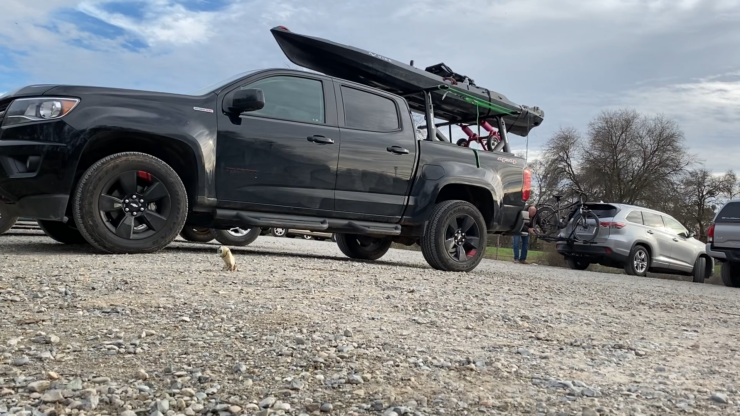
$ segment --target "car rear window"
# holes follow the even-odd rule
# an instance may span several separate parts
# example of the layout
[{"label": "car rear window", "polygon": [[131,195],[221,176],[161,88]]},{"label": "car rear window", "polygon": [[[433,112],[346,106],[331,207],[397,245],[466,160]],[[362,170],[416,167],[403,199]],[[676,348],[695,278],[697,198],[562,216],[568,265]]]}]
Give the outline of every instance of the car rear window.
[{"label": "car rear window", "polygon": [[626,219],[628,222],[643,225],[643,219],[641,211],[633,211],[628,215],[627,215]]},{"label": "car rear window", "polygon": [[723,207],[715,219],[715,223],[740,223],[740,202],[730,202]]},{"label": "car rear window", "polygon": [[615,206],[608,204],[586,204],[587,207],[596,215],[600,218],[606,218],[613,217],[617,214],[618,210]]}]

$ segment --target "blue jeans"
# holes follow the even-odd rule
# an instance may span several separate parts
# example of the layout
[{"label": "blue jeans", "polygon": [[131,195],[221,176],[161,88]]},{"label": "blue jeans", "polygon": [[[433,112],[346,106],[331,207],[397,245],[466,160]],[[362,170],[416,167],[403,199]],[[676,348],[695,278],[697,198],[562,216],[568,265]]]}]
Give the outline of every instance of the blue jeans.
[{"label": "blue jeans", "polygon": [[[525,261],[527,257],[529,238],[531,237],[528,235],[525,236],[521,235],[513,235],[513,243],[514,261]],[[520,254],[520,244],[521,246],[521,257]]]}]

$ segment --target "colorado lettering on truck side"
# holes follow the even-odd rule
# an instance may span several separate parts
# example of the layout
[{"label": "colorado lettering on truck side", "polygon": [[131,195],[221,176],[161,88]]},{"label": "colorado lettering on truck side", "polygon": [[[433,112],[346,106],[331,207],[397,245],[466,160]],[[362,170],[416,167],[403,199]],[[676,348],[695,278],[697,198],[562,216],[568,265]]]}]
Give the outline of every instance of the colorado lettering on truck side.
[{"label": "colorado lettering on truck side", "polygon": [[[188,95],[78,86],[52,85],[24,87],[0,98],[0,202],[11,213],[38,220],[47,235],[63,243],[88,243],[99,251],[111,253],[154,253],[172,242],[185,226],[224,230],[236,227],[247,230],[275,227],[334,233],[341,252],[354,259],[374,260],[383,256],[394,242],[408,245],[419,244],[427,262],[436,269],[450,271],[472,271],[484,257],[488,234],[518,231],[529,190],[523,160],[509,153],[506,132],[523,133],[530,128],[514,121],[521,117],[533,127],[541,123],[541,111],[501,101],[496,118],[502,138],[484,152],[451,143],[432,122],[427,122],[428,139],[418,140],[410,112],[423,111],[429,120],[446,117],[469,110],[461,104],[426,87],[418,89],[416,98],[391,92],[397,88],[372,79],[373,86],[330,75],[338,72],[366,79],[362,67],[368,59],[395,67],[399,64],[305,36],[299,41],[286,28],[274,28],[273,33],[287,56],[317,73],[282,69],[268,69],[244,73]],[[420,73],[443,86],[443,77],[407,66]],[[357,62],[357,68],[347,68],[347,62]]]}]

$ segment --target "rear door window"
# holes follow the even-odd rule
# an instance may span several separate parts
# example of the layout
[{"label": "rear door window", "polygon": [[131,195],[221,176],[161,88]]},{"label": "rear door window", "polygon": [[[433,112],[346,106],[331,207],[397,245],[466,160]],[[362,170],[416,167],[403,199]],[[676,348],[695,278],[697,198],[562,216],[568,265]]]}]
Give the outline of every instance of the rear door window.
[{"label": "rear door window", "polygon": [[343,86],[341,89],[345,116],[345,127],[376,132],[391,132],[400,130],[400,124],[399,117],[396,105],[393,100],[374,94]]},{"label": "rear door window", "polygon": [[642,213],[643,217],[644,225],[655,228],[664,228],[664,224],[661,216],[656,214],[647,212]]},{"label": "rear door window", "polygon": [[715,219],[715,223],[740,223],[740,202],[730,202],[723,207]]},{"label": "rear door window", "polygon": [[643,212],[635,210],[637,211],[632,211],[628,216],[627,214],[626,220],[631,223],[642,225],[644,224],[643,221],[642,213]]}]

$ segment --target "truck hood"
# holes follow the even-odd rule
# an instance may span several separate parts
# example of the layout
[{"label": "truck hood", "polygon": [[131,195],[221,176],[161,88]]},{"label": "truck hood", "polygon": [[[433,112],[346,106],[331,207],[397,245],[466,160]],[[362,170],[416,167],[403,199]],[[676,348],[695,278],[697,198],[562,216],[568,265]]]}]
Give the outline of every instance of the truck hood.
[{"label": "truck hood", "polygon": [[43,84],[39,85],[33,85],[22,87],[18,89],[8,92],[0,96],[0,100],[5,100],[9,98],[13,98],[44,95],[43,94],[58,85],[51,84]]}]

